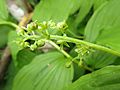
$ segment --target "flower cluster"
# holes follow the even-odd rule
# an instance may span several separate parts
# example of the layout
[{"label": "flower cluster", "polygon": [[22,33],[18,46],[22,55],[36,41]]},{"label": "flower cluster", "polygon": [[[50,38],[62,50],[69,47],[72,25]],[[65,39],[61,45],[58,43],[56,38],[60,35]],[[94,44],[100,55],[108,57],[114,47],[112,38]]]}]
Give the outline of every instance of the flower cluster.
[{"label": "flower cluster", "polygon": [[76,45],[77,47],[75,50],[75,52],[79,53],[78,54],[77,58],[81,60],[81,61],[84,60],[85,56],[87,56],[90,52],[91,48],[90,50],[90,47],[82,44],[80,45]]},{"label": "flower cluster", "polygon": [[20,37],[19,41],[16,42],[22,47],[25,48],[27,47],[31,49],[31,50],[35,50],[35,49],[44,45],[47,38],[48,40],[49,38],[49,34],[50,36],[49,29],[56,30],[59,32],[63,33],[67,28],[68,27],[66,23],[65,22],[65,21],[57,23],[56,23],[51,20],[49,21],[45,21],[41,23],[37,22],[38,21],[32,22],[31,23],[26,26],[28,27],[20,27],[22,28],[18,30],[17,33]]}]

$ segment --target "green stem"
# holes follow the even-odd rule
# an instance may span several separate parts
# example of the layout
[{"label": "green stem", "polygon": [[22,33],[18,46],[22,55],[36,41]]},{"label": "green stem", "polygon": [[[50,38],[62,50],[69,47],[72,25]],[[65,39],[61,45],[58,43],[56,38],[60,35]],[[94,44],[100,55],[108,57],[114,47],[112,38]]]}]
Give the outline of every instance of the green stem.
[{"label": "green stem", "polygon": [[120,53],[109,48],[99,45],[88,42],[81,40],[76,39],[68,37],[59,36],[55,35],[50,35],[50,39],[57,40],[65,40],[66,42],[70,42],[78,44],[84,44],[92,48],[103,51],[110,53],[115,55],[120,56]]},{"label": "green stem", "polygon": [[49,39],[47,42],[54,46],[57,50],[61,52],[68,58],[72,59],[72,57],[66,52],[62,49],[55,43],[53,41],[49,41]]},{"label": "green stem", "polygon": [[82,59],[81,59],[79,63],[79,66],[87,70],[92,71],[94,70],[92,69],[86,65],[84,63]]},{"label": "green stem", "polygon": [[[66,57],[71,59],[72,60],[74,58],[72,57],[66,52],[62,49],[56,44],[52,41],[48,40],[45,40],[48,42],[52,45],[59,51],[65,55]],[[78,39],[75,39],[67,37],[59,36],[51,35],[50,38],[53,39],[57,39],[57,40],[59,39],[62,40],[60,39],[65,40],[68,42],[70,42],[74,41],[74,43],[78,43],[75,41]],[[0,25],[4,24],[9,25],[17,29],[21,29],[19,26],[11,22],[3,21],[1,23],[0,21]],[[82,67],[90,71],[92,70],[90,68],[83,65],[82,66]],[[78,64],[79,62],[76,60],[73,61],[73,62]],[[80,41],[81,41],[84,42],[81,40],[78,42],[81,44]],[[83,44],[84,44],[84,43],[83,42]]]},{"label": "green stem", "polygon": [[[72,57],[66,52],[60,48],[57,44],[52,41],[47,40],[47,42],[54,46],[57,50],[64,54],[66,57],[71,59],[72,60],[74,58]],[[87,70],[92,71],[94,71],[92,69],[87,66],[83,65],[79,66]],[[71,61],[77,64],[80,62],[76,60],[75,60]]]},{"label": "green stem", "polygon": [[1,20],[0,25],[4,24],[9,25],[17,29],[21,29],[19,26],[11,22],[3,21],[2,22]]}]

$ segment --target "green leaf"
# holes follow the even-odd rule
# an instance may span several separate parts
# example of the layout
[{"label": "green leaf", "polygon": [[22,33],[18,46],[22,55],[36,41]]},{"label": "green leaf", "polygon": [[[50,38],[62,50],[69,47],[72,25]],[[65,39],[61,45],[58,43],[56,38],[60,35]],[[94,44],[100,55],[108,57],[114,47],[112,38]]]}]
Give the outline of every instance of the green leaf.
[{"label": "green leaf", "polygon": [[85,61],[86,61],[86,63],[94,69],[96,69],[104,67],[108,65],[113,64],[117,57],[111,54],[104,52],[96,50],[96,51],[92,53],[87,57]]},{"label": "green leaf", "polygon": [[57,22],[62,21],[67,19],[70,13],[72,6],[73,8],[72,0],[41,0],[39,4],[35,7],[34,15],[33,16],[33,20],[37,20],[41,22],[41,21],[45,21],[52,20]]},{"label": "green leaf", "polygon": [[4,85],[4,89],[1,90],[12,90],[13,81],[17,72],[16,69],[15,64],[14,66],[13,60],[8,67],[7,73],[6,76],[6,81]]},{"label": "green leaf", "polygon": [[6,20],[8,17],[8,12],[7,7],[6,0],[0,0],[0,19],[2,19]]},{"label": "green leaf", "polygon": [[73,75],[73,68],[72,66],[68,68],[66,68],[65,63],[66,65],[66,60],[64,56],[60,53],[56,52],[50,52],[52,53],[48,53],[37,56],[31,63],[21,69],[18,73],[14,81],[13,90],[43,90],[63,90],[63,88],[68,86],[68,85],[72,83]]},{"label": "green leaf", "polygon": [[18,36],[16,32],[17,31],[11,31],[9,34],[8,41],[8,45],[10,48],[10,52],[11,50],[12,57],[14,61],[14,64],[17,65],[18,64],[16,60],[17,56],[17,54],[22,48],[18,46],[16,42],[15,41],[17,40]]},{"label": "green leaf", "polygon": [[97,43],[103,45],[107,47],[112,48],[112,49],[117,51],[120,52],[120,38],[119,40],[120,34],[120,26],[116,27],[112,27],[107,29],[102,30],[100,34],[99,35],[99,36],[96,41]]},{"label": "green leaf", "polygon": [[17,58],[18,66],[17,64],[18,69],[20,69],[24,66],[30,63],[37,54],[36,54],[29,50],[25,49],[20,51],[17,53]]},{"label": "green leaf", "polygon": [[36,54],[26,49],[23,50],[19,51],[17,55],[17,61],[18,63],[17,68],[14,64],[13,61],[11,62],[8,68],[5,80],[6,80],[5,84],[4,85],[4,89],[1,90],[12,90],[13,81],[15,77],[15,76],[20,69],[24,66],[30,63],[36,55]]},{"label": "green leaf", "polygon": [[120,57],[119,57],[114,61],[113,65],[120,65]]},{"label": "green leaf", "polygon": [[93,4],[93,0],[82,0],[82,3],[81,3],[79,12],[75,20],[75,25],[78,25],[85,17],[89,12]]},{"label": "green leaf", "polygon": [[119,39],[120,33],[119,35],[120,31],[120,28],[117,26],[120,26],[120,10],[117,8],[120,8],[120,0],[110,0],[110,1],[101,6],[100,8],[96,10],[94,14],[88,23],[85,30],[85,36],[87,41],[93,42],[99,44],[101,44],[112,49],[120,52],[120,43]]},{"label": "green leaf", "polygon": [[94,0],[94,10],[96,10],[103,4],[109,0]]},{"label": "green leaf", "polygon": [[77,79],[85,74],[85,69],[84,69],[79,66],[77,65],[79,64],[74,64],[73,62],[74,70],[74,75],[73,82],[77,80]]},{"label": "green leaf", "polygon": [[105,67],[90,74],[85,75],[81,77],[67,88],[64,90],[120,90],[120,66],[107,66],[109,67]]},{"label": "green leaf", "polygon": [[[80,38],[81,38],[80,35],[83,34],[85,25],[86,25],[86,21],[87,22],[89,18],[89,14],[92,12],[90,12],[93,4],[93,0],[73,0],[73,6],[71,10],[71,13],[70,13],[71,16],[67,19],[67,23],[69,27],[69,31],[68,29],[67,32],[71,37]],[[72,16],[71,14],[73,14]]]},{"label": "green leaf", "polygon": [[7,44],[8,38],[8,34],[10,30],[13,30],[13,28],[9,26],[4,25],[0,25],[0,46],[1,48],[5,46]]},{"label": "green leaf", "polygon": [[94,14],[88,23],[86,27],[85,32],[86,40],[91,42],[95,42],[97,37],[98,37],[99,34],[101,30],[106,29],[104,28],[119,26],[120,24],[120,12],[118,8],[120,7],[120,0],[116,1],[117,0],[113,0],[109,1],[108,3],[106,3],[100,7],[100,8],[96,10]]},{"label": "green leaf", "polygon": [[74,0],[71,2],[73,5],[73,6],[70,12],[70,14],[74,14],[80,7],[82,3],[83,0]]}]

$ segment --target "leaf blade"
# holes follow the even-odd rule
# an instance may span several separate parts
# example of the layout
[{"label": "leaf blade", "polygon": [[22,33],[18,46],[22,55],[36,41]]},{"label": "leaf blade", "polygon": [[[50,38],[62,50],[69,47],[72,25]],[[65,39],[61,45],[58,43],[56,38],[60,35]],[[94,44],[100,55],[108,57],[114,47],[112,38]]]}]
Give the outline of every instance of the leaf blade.
[{"label": "leaf blade", "polygon": [[[72,82],[73,72],[72,66],[71,68],[66,68],[65,65],[66,60],[65,59],[60,53],[56,52],[52,52],[50,53],[41,55],[36,57],[33,61],[33,62],[29,64],[30,65],[24,67],[18,74],[15,79],[14,83],[13,90],[23,90],[23,88],[27,90],[34,90],[34,89],[38,90],[42,89],[40,90],[46,90],[49,86],[49,90],[51,90],[56,89],[61,90]],[[29,81],[24,84],[23,84],[26,80]],[[23,79],[20,81],[18,80]],[[22,87],[22,88],[19,87],[23,86]],[[59,81],[58,79],[59,77]],[[53,78],[54,77],[56,78]]]}]

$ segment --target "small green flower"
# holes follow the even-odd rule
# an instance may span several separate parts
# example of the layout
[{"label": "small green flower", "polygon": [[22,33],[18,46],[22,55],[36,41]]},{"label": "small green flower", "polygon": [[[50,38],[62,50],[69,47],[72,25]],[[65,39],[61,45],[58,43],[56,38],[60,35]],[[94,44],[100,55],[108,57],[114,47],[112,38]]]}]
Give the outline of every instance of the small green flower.
[{"label": "small green flower", "polygon": [[37,45],[36,44],[32,44],[31,46],[30,44],[30,48],[33,52],[36,48],[37,50]]},{"label": "small green flower", "polygon": [[18,29],[20,30],[17,30],[17,33],[20,37],[22,34],[22,37],[25,33],[26,32],[22,29]]},{"label": "small green flower", "polygon": [[45,42],[44,40],[40,40],[36,41],[36,44],[41,47],[42,46],[44,46]]},{"label": "small green flower", "polygon": [[63,49],[64,46],[69,47],[70,47],[68,43],[66,41],[62,40],[58,40],[57,43],[58,44],[60,44],[60,48]]},{"label": "small green flower", "polygon": [[85,56],[89,54],[90,50],[89,52],[90,48],[88,46],[84,45],[77,45],[77,49],[76,47],[75,52],[79,53],[78,54],[78,58],[79,56],[80,60],[83,60]]},{"label": "small green flower", "polygon": [[38,26],[36,22],[31,22],[31,23],[27,25],[27,30],[30,31],[38,29]]},{"label": "small green flower", "polygon": [[[28,27],[22,27],[22,29],[18,31],[18,35],[19,35],[21,39],[19,43],[20,46],[24,48],[27,47],[28,47],[32,50],[34,50],[38,47],[40,47],[44,45],[45,43],[45,39],[49,39],[50,38],[50,34],[48,30],[51,29],[55,29],[56,31],[56,29],[63,33],[64,35],[63,34],[63,38],[65,35],[66,38],[66,35],[64,33],[65,28],[66,30],[67,25],[65,21],[57,23],[56,23],[51,20],[49,21],[44,21],[41,23],[40,23],[36,21],[35,22],[31,22],[31,23],[26,26]],[[59,43],[62,50],[64,45],[65,46],[69,47],[69,46],[67,42],[63,40],[61,40],[57,41],[58,45]]]},{"label": "small green flower", "polygon": [[25,48],[29,46],[29,43],[28,42],[20,41],[19,44],[22,48]]},{"label": "small green flower", "polygon": [[56,23],[51,20],[49,21],[48,22],[48,26],[52,29],[56,29]]},{"label": "small green flower", "polygon": [[65,31],[68,27],[68,26],[64,20],[63,22],[61,22],[57,23],[57,24],[56,28],[62,32],[63,34]]}]

